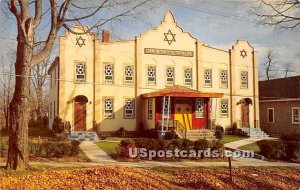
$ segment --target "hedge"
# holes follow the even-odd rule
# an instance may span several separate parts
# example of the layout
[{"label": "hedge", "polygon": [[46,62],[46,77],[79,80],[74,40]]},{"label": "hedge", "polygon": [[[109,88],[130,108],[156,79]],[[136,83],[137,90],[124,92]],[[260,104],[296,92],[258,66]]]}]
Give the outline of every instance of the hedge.
[{"label": "hedge", "polygon": [[141,148],[145,148],[148,150],[153,150],[157,151],[162,150],[166,151],[169,150],[173,151],[178,149],[179,150],[188,150],[186,151],[194,150],[196,151],[201,150],[206,150],[209,148],[212,150],[218,150],[222,155],[224,152],[224,148],[223,144],[219,141],[214,141],[210,142],[206,140],[202,139],[198,140],[194,142],[188,139],[181,139],[165,140],[153,139],[141,138],[138,138],[134,139],[130,139],[122,140],[119,144],[117,148],[117,150],[119,157],[124,158],[130,158],[129,151],[130,148],[134,149],[135,148],[139,149]]}]

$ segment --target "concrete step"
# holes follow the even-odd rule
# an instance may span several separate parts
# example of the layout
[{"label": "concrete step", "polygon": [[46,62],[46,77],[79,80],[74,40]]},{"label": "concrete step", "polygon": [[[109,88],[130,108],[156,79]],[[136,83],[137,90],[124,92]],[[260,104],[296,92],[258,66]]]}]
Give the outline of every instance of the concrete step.
[{"label": "concrete step", "polygon": [[267,134],[259,128],[241,128],[242,131],[248,134],[246,135],[250,137],[255,137],[259,138],[262,137],[260,138],[265,137],[269,137],[269,135]]},{"label": "concrete step", "polygon": [[181,138],[184,138],[192,140],[204,139],[209,140],[214,140],[216,139],[214,135],[214,132],[206,129],[202,129],[204,130],[192,130],[182,131],[180,130],[176,131],[177,135]]}]

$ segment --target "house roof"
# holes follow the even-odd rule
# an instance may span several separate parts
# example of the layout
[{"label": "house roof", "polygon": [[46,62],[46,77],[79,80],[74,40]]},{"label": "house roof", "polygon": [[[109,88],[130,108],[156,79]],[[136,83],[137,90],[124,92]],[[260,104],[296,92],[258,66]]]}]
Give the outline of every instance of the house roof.
[{"label": "house roof", "polygon": [[52,70],[56,67],[57,64],[59,64],[59,57],[56,57],[50,66],[48,70],[48,76],[50,74]]},{"label": "house roof", "polygon": [[259,82],[259,95],[261,100],[267,100],[287,98],[300,98],[300,76],[295,76],[293,77],[281,78],[277,79],[262,81]]},{"label": "house roof", "polygon": [[178,85],[174,85],[176,86],[167,87],[163,89],[149,93],[143,94],[142,95],[143,98],[160,97],[164,96],[179,97],[205,97],[218,98],[223,97],[223,93],[203,93],[199,91],[188,88],[183,86]]}]

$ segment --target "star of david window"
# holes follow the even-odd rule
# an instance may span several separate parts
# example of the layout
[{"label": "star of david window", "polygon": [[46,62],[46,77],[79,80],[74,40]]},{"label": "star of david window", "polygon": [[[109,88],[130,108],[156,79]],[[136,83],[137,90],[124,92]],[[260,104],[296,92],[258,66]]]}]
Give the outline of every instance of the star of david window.
[{"label": "star of david window", "polygon": [[204,72],[204,86],[208,87],[212,87],[212,69],[205,69]]},{"label": "star of david window", "polygon": [[125,101],[125,105],[124,114],[125,118],[134,118],[134,99],[126,99]]},{"label": "star of david window", "polygon": [[164,41],[167,41],[170,46],[172,43],[172,42],[176,42],[175,38],[176,34],[173,34],[170,29],[167,33],[164,33],[165,39],[164,37]]},{"label": "star of david window", "polygon": [[114,118],[114,100],[111,98],[105,98],[104,103],[104,117],[107,118]]},{"label": "star of david window", "polygon": [[192,68],[186,68],[184,71],[184,78],[185,76],[184,80],[184,84],[188,86],[192,86]]},{"label": "star of david window", "polygon": [[241,71],[241,88],[248,88],[248,72],[246,71]]},{"label": "star of david window", "polygon": [[245,51],[244,48],[241,52],[240,50],[240,56],[244,57],[243,58],[247,57],[247,51]]},{"label": "star of david window", "polygon": [[112,84],[113,82],[113,64],[106,64],[104,67],[105,83],[108,84]]},{"label": "star of david window", "polygon": [[172,67],[168,67],[166,71],[166,84],[169,85],[173,85],[174,83],[174,68]]},{"label": "star of david window", "polygon": [[85,81],[86,77],[86,72],[85,63],[76,63],[76,75],[75,77],[77,82],[81,82]]},{"label": "star of david window", "polygon": [[153,114],[151,113],[153,113],[152,109],[153,111],[152,107],[153,107],[152,103],[152,99],[148,99],[148,119],[152,119],[153,118]]},{"label": "star of david window", "polygon": [[85,40],[84,37],[83,39],[81,35],[80,37],[76,38],[76,45],[79,45],[77,46],[81,47],[83,46],[87,44],[85,44]]},{"label": "star of david window", "polygon": [[228,84],[228,81],[227,70],[222,70],[220,74],[221,83],[221,87],[226,88],[227,88]]},{"label": "star of david window", "polygon": [[221,99],[221,117],[228,117],[228,100],[226,99]]},{"label": "star of david window", "polygon": [[195,104],[196,110],[195,109],[196,114],[196,118],[203,118],[204,116],[204,103],[202,99],[196,99],[196,106]]},{"label": "star of david window", "polygon": [[125,84],[133,84],[134,69],[133,68],[135,67],[131,66],[125,66]]},{"label": "star of david window", "polygon": [[156,83],[156,67],[154,66],[149,66],[147,70],[148,80],[148,84],[155,85]]}]

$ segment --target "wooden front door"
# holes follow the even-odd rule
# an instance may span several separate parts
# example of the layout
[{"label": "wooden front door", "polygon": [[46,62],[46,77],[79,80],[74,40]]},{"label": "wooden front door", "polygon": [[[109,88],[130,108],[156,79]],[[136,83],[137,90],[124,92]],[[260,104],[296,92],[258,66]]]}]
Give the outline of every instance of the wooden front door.
[{"label": "wooden front door", "polygon": [[246,102],[241,104],[242,114],[242,127],[244,128],[248,128],[250,127],[249,122],[249,104],[247,104]]},{"label": "wooden front door", "polygon": [[86,103],[80,102],[75,102],[74,105],[74,131],[86,131]]},{"label": "wooden front door", "polygon": [[186,104],[175,104],[175,120],[181,124],[184,128],[186,130],[191,130],[192,128],[192,109],[190,105]]}]

